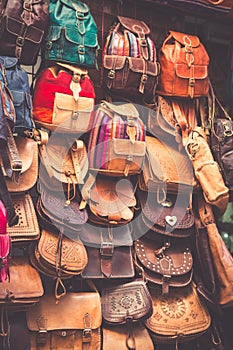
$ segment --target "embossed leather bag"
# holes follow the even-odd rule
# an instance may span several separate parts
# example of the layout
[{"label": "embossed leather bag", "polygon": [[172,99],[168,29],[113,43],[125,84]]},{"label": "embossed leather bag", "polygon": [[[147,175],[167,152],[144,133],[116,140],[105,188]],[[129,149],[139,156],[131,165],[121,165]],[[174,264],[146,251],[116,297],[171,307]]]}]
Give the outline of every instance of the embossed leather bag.
[{"label": "embossed leather bag", "polygon": [[130,227],[129,225],[103,227],[99,225],[93,225],[90,221],[83,225],[80,237],[85,246],[87,252],[88,260],[87,265],[80,275],[84,278],[96,278],[100,279],[113,278],[129,278],[134,277],[134,268],[132,250],[133,242]]},{"label": "embossed leather bag", "polygon": [[37,62],[38,53],[40,49],[45,31],[47,27],[49,18],[48,5],[47,1],[41,0],[25,0],[21,1],[13,0],[5,0],[1,2],[0,9],[1,16],[0,17],[0,38],[1,42],[0,53],[2,55],[15,57],[19,59],[20,63],[27,65],[33,65]]},{"label": "embossed leather bag", "polygon": [[170,30],[164,41],[159,53],[159,60],[161,68],[157,89],[157,93],[161,95],[191,98],[203,96],[207,96],[209,89],[208,73],[209,57],[205,48],[197,36],[191,35]]},{"label": "embossed leather bag", "polygon": [[145,320],[152,315],[152,302],[150,294],[146,283],[142,280],[134,280],[134,281],[118,285],[114,287],[106,288],[102,289],[101,296],[102,309],[103,319],[105,323],[114,326],[118,326],[124,324],[128,332],[125,339],[126,345],[128,349],[135,349],[134,328],[134,323],[136,323]]},{"label": "embossed leather bag", "polygon": [[209,330],[211,323],[211,317],[204,303],[200,298],[196,290],[195,284],[193,282],[186,287],[178,288],[171,288],[169,294],[163,295],[159,286],[155,286],[149,288],[153,304],[153,315],[145,321],[145,324],[148,329],[153,340],[158,344],[173,344],[174,347],[179,348],[179,344],[187,342],[200,337]]},{"label": "embossed leather bag", "polygon": [[93,126],[90,135],[88,147],[89,165],[91,170],[111,176],[126,176],[140,173],[142,168],[146,149],[145,140],[145,134],[146,130],[144,125],[135,106],[131,103],[110,103],[103,101],[99,106],[95,112]]},{"label": "embossed leather bag", "polygon": [[27,313],[27,324],[30,331],[31,350],[44,350],[55,349],[64,350],[73,349],[82,350],[86,349],[91,350],[101,350],[101,335],[100,328],[102,320],[100,296],[97,292],[83,292],[73,293],[67,293],[67,294],[57,302],[53,295],[47,294],[43,296],[37,306],[31,308]]},{"label": "embossed leather bag", "polygon": [[138,263],[141,267],[143,269],[145,278],[154,283],[162,285],[162,293],[165,294],[170,293],[170,287],[182,287],[189,284],[191,282],[193,273],[193,266],[192,247],[189,239],[182,238],[182,239],[161,236],[150,231],[145,235],[135,241],[135,250]]},{"label": "embossed leather bag", "polygon": [[159,64],[157,61],[157,57],[155,45],[150,36],[150,29],[145,22],[131,18],[119,16],[117,16],[109,31],[105,44],[103,58],[103,71],[102,84],[107,93],[119,95],[123,97],[127,96],[144,96],[151,99],[154,95],[157,84],[157,79],[159,72]]}]

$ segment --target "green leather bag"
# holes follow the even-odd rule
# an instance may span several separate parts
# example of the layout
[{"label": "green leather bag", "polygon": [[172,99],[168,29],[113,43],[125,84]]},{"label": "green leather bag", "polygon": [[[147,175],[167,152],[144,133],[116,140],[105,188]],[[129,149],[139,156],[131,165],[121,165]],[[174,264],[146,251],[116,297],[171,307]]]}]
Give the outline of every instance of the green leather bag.
[{"label": "green leather bag", "polygon": [[93,68],[97,66],[97,52],[99,48],[97,33],[97,26],[88,6],[83,2],[75,0],[51,0],[49,6],[49,23],[47,32],[44,39],[44,46],[42,52],[43,59],[48,60],[64,62],[75,64],[89,68]]}]

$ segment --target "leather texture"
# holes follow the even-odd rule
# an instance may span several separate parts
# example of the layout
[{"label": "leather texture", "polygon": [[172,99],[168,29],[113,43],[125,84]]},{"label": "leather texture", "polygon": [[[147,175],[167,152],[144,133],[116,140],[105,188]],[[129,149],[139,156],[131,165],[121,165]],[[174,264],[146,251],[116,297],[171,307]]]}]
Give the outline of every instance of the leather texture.
[{"label": "leather texture", "polygon": [[140,118],[139,114],[134,105],[130,103],[116,104],[110,103],[103,100],[95,112],[93,126],[90,135],[88,147],[89,166],[91,170],[111,176],[126,176],[140,173],[142,167],[146,149],[145,144],[145,126]]},{"label": "leather texture", "polygon": [[68,293],[57,302],[56,298],[52,295],[48,294],[43,297],[37,307],[31,308],[27,313],[27,324],[30,331],[31,347],[32,350],[40,350],[38,349],[48,350],[52,348],[54,350],[65,350],[69,349],[80,350],[101,350],[101,337],[100,328],[102,320],[100,296],[97,292],[80,292],[78,293]]},{"label": "leather texture", "polygon": [[44,41],[42,55],[45,60],[71,63],[82,67],[97,68],[97,54],[99,47],[97,34],[98,34],[97,26],[88,6],[88,5],[80,1],[73,2],[70,0],[52,0],[49,4],[49,12],[50,18],[47,32]]},{"label": "leather texture", "polygon": [[56,132],[77,134],[89,131],[92,123],[92,112],[94,107],[95,97],[95,92],[93,83],[86,70],[67,65],[70,68],[65,68],[57,64],[49,68],[46,68],[41,71],[36,78],[34,87],[33,100],[33,117],[37,126],[45,128],[52,131],[56,130]]},{"label": "leather texture", "polygon": [[157,78],[159,74],[160,68],[157,58],[155,44],[150,37],[150,29],[145,22],[131,18],[119,16],[115,18],[115,19],[110,29],[105,43],[103,59],[103,68],[102,85],[110,95],[113,94],[124,96],[144,96],[151,99],[154,95],[157,84]]},{"label": "leather texture", "polygon": [[167,37],[164,41],[159,53],[159,60],[161,68],[158,84],[156,92],[161,95],[170,96],[195,98],[193,97],[207,96],[209,88],[208,73],[209,57],[205,48],[197,36],[173,31],[169,31]]},{"label": "leather texture", "polygon": [[1,2],[0,11],[2,14],[0,22],[1,34],[0,36],[1,42],[0,54],[2,55],[14,57],[18,58],[20,63],[27,65],[34,65],[37,60],[38,53],[41,47],[43,37],[48,24],[49,17],[48,4],[45,0],[26,0],[22,1],[12,0],[5,0]]}]

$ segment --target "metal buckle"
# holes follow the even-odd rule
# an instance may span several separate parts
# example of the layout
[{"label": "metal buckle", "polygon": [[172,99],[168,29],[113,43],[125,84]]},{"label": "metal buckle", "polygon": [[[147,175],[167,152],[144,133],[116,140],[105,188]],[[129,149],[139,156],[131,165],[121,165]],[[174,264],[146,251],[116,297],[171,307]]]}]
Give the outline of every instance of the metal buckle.
[{"label": "metal buckle", "polygon": [[46,49],[50,50],[52,47],[52,41],[48,41],[46,44]]},{"label": "metal buckle", "polygon": [[23,9],[25,9],[27,11],[32,12],[33,11],[33,7],[31,3],[25,2],[23,4]]},{"label": "metal buckle", "polygon": [[189,85],[190,87],[194,87],[195,85],[195,78],[189,78]]},{"label": "metal buckle", "polygon": [[92,333],[92,329],[88,328],[84,328],[86,329],[83,329],[82,336],[83,338],[83,342],[89,342],[91,341]]},{"label": "metal buckle", "polygon": [[79,116],[79,112],[78,111],[74,111],[72,116],[72,120],[77,120]]},{"label": "metal buckle", "polygon": [[111,257],[113,255],[114,249],[113,244],[110,242],[103,242],[101,243],[100,252],[101,256]]},{"label": "metal buckle", "polygon": [[134,127],[135,125],[135,118],[131,117],[128,117],[127,120],[127,125],[131,127]]},{"label": "metal buckle", "polygon": [[84,20],[84,16],[85,18],[84,13],[80,12],[77,10],[76,11],[76,18],[80,20]]},{"label": "metal buckle", "polygon": [[113,79],[115,78],[115,70],[111,69],[108,74],[108,78]]},{"label": "metal buckle", "polygon": [[19,36],[18,36],[16,40],[16,45],[22,47],[24,44],[25,39],[23,37]]},{"label": "metal buckle", "polygon": [[142,74],[141,79],[141,83],[146,84],[148,77],[146,74]]},{"label": "metal buckle", "polygon": [[85,49],[84,45],[79,45],[78,48],[78,54],[80,54],[84,55],[85,53]]},{"label": "metal buckle", "polygon": [[147,47],[147,42],[145,38],[141,38],[139,39],[140,43],[140,46],[145,47]]},{"label": "metal buckle", "polygon": [[233,134],[233,133],[232,129],[228,126],[226,122],[223,122],[224,132],[224,136],[229,137],[231,137]]}]

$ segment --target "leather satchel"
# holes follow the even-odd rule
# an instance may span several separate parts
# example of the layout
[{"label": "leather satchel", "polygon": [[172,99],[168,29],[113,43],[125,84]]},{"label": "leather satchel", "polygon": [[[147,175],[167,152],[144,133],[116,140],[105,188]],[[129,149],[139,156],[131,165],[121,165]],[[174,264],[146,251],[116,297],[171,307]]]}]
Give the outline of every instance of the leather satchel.
[{"label": "leather satchel", "polygon": [[145,321],[145,324],[148,329],[153,341],[160,345],[171,344],[178,349],[179,344],[191,341],[196,338],[197,339],[207,332],[209,330],[211,323],[211,318],[206,306],[199,296],[197,292],[195,284],[193,282],[186,287],[178,288],[171,288],[169,294],[163,295],[159,286],[155,286],[149,288],[153,303],[153,315]]},{"label": "leather satchel", "polygon": [[187,285],[191,282],[193,273],[193,267],[192,246],[189,239],[182,238],[182,239],[161,236],[154,233],[154,232],[150,232],[136,240],[134,246],[138,264],[142,268],[145,278],[149,281],[162,286],[162,293],[165,294],[170,293],[170,287],[182,287]]},{"label": "leather satchel", "polygon": [[130,227],[129,225],[113,226],[105,227],[98,225],[94,225],[90,222],[86,222],[83,226],[80,236],[80,238],[84,244],[87,252],[88,260],[87,264],[81,274],[83,278],[103,279],[110,278],[118,279],[121,278],[129,278],[134,277],[134,268],[132,252],[132,248],[133,242]]},{"label": "leather satchel", "polygon": [[39,51],[41,47],[42,41],[45,31],[47,28],[49,18],[48,5],[47,1],[41,0],[25,0],[21,1],[13,0],[5,0],[1,2],[0,9],[1,16],[0,21],[0,37],[1,43],[0,54],[2,55],[15,57],[20,60],[18,61],[25,65],[33,65],[36,63]]},{"label": "leather satchel", "polygon": [[11,197],[15,211],[19,218],[18,223],[10,228],[8,225],[7,231],[10,236],[11,241],[13,245],[17,245],[22,244],[24,245],[29,244],[33,241],[39,239],[40,235],[40,231],[37,217],[32,198],[29,193],[24,193],[22,194],[12,195]]},{"label": "leather satchel", "polygon": [[101,350],[101,335],[100,328],[102,320],[100,296],[97,292],[79,292],[77,293],[68,293],[61,299],[57,302],[53,295],[47,294],[43,296],[37,306],[31,308],[26,315],[28,328],[30,332],[31,350],[46,350],[53,349],[66,350],[70,349],[81,350]]},{"label": "leather satchel", "polygon": [[191,35],[170,30],[165,40],[164,41],[159,53],[159,60],[161,68],[158,84],[156,92],[160,95],[192,98],[204,96],[208,95],[209,88],[208,73],[209,57],[205,48],[197,36]]}]

